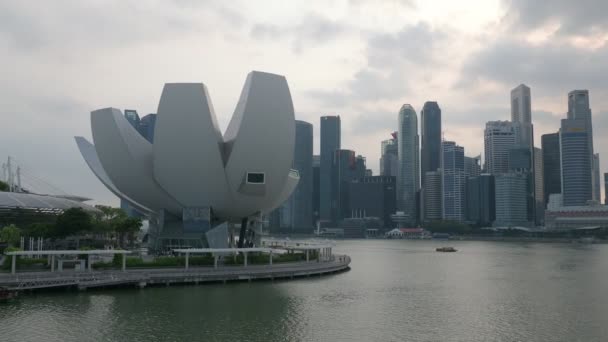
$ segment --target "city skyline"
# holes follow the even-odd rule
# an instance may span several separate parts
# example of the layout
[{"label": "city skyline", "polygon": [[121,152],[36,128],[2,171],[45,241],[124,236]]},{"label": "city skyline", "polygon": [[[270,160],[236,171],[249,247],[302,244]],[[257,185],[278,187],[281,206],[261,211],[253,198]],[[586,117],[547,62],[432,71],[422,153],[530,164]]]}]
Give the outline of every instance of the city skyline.
[{"label": "city skyline", "polygon": [[[4,102],[0,115],[10,118],[14,128],[4,133],[0,146],[0,155],[11,155],[42,173],[63,191],[94,197],[97,203],[117,204],[118,200],[93,179],[67,137],[89,131],[88,112],[102,105],[136,109],[140,114],[156,113],[156,94],[165,82],[207,82],[212,90],[220,129],[226,129],[241,83],[233,81],[248,70],[267,70],[287,76],[293,92],[296,118],[314,124],[314,154],[319,152],[318,116],[341,115],[343,145],[367,157],[369,168],[379,175],[379,142],[395,129],[395,111],[405,102],[420,110],[425,101],[437,101],[441,107],[445,139],[459,142],[471,157],[482,153],[483,145],[478,139],[487,120],[510,120],[510,90],[523,82],[532,89],[532,115],[536,147],[542,134],[557,132],[567,110],[566,94],[573,89],[589,89],[594,117],[595,152],[603,154],[608,138],[599,133],[608,125],[608,89],[603,78],[606,47],[602,38],[606,28],[601,16],[589,16],[604,6],[602,2],[585,6],[564,2],[557,6],[501,1],[451,3],[446,1],[358,2],[331,1],[322,9],[297,1],[289,9],[270,3],[263,8],[247,3],[210,2],[203,6],[187,2],[155,3],[117,2],[111,6],[59,3],[52,6],[5,2],[0,9],[12,19],[0,25],[0,42],[10,68],[0,83]],[[608,169],[608,158],[600,158],[602,172]],[[128,12],[129,21],[113,20]],[[56,155],[62,155],[62,163],[56,163]]]}]

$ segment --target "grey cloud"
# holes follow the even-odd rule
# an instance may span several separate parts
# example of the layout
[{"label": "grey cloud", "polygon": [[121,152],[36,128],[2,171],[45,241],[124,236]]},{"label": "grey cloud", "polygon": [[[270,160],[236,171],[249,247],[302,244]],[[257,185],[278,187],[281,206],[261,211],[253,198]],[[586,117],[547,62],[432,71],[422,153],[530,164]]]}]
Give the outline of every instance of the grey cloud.
[{"label": "grey cloud", "polygon": [[[31,52],[47,49],[74,50],[79,47],[91,48],[131,46],[136,43],[162,40],[178,37],[183,33],[190,33],[212,27],[210,23],[195,16],[193,9],[170,3],[163,5],[152,6],[148,3],[124,0],[99,3],[88,2],[58,1],[52,3],[26,2],[0,2],[0,37],[5,36],[13,46]],[[201,11],[196,13],[219,18],[224,21],[241,21],[229,9],[219,6],[208,6],[207,11]]]},{"label": "grey cloud", "polygon": [[325,104],[334,105],[341,105],[347,102],[351,103],[387,100],[393,100],[405,97],[410,89],[408,73],[434,64],[437,61],[433,57],[440,44],[445,40],[446,36],[444,32],[432,29],[428,24],[420,23],[416,25],[404,27],[401,31],[393,34],[374,34],[369,36],[366,49],[367,65],[356,72],[351,80],[347,81],[343,89],[308,91],[309,95]]},{"label": "grey cloud", "polygon": [[294,51],[300,52],[310,44],[315,44],[324,43],[337,37],[346,31],[345,23],[330,20],[322,16],[315,14],[308,14],[298,23],[294,25],[283,27],[272,24],[258,23],[252,26],[249,35],[255,39],[260,39],[273,40],[286,38],[292,42]]},{"label": "grey cloud", "polygon": [[537,1],[523,0],[503,0],[503,4],[507,9],[506,19],[511,22],[511,28],[518,29],[534,29],[540,27],[549,22],[554,21],[559,22],[560,26],[557,34],[572,35],[584,35],[595,31],[608,29],[608,2],[604,0],[581,0],[577,1],[565,0]]},{"label": "grey cloud", "polygon": [[532,45],[522,41],[503,39],[496,41],[469,58],[462,71],[462,77],[457,86],[469,86],[479,80],[487,79],[510,85],[518,84],[526,80],[533,80],[536,85],[546,89],[571,89],[583,87],[607,87],[608,81],[605,76],[608,72],[608,46],[593,50],[577,49],[573,47],[555,42],[548,42],[541,45]]}]

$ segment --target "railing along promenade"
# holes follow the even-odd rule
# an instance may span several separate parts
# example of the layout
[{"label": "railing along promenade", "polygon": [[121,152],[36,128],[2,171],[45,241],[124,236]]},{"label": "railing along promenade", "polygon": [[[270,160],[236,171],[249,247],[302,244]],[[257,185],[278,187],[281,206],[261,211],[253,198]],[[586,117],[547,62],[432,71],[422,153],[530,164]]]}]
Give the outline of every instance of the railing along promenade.
[{"label": "railing along promenade", "polygon": [[350,263],[350,257],[343,255],[333,255],[327,260],[318,260],[257,265],[241,265],[203,266],[148,268],[127,268],[123,270],[84,270],[80,271],[66,270],[59,272],[52,272],[46,271],[34,272],[0,273],[0,287],[4,287],[10,290],[32,290],[45,288],[74,287],[81,289],[101,287],[134,285],[140,287],[151,285],[161,285],[213,282],[219,282],[268,279],[285,279],[334,273],[347,270]]}]

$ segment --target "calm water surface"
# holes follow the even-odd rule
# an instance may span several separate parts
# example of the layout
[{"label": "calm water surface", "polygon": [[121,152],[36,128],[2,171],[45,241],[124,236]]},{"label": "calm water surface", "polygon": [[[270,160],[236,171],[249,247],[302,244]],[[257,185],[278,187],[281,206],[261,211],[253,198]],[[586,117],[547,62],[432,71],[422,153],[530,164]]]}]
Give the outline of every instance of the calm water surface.
[{"label": "calm water surface", "polygon": [[0,304],[0,341],[334,341],[608,341],[608,245],[587,245],[481,242],[449,242],[460,251],[456,253],[436,253],[433,249],[443,243],[430,241],[360,240],[338,242],[337,252],[352,255],[352,270],[331,276],[290,281],[263,282],[128,289],[47,292],[24,296],[11,303]]}]

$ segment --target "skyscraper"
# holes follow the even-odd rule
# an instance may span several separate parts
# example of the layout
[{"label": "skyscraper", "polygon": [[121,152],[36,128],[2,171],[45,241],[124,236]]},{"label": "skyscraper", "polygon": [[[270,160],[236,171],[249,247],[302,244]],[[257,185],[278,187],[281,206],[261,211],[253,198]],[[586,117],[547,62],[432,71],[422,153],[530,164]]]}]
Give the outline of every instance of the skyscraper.
[{"label": "skyscraper", "polygon": [[350,193],[349,195],[350,183],[352,180],[365,177],[365,159],[360,156],[355,158],[355,152],[351,150],[339,149],[334,152],[332,171],[332,179],[331,183],[333,187],[331,192],[332,200],[331,222],[336,226],[345,218],[350,217],[351,213],[349,203]]},{"label": "skyscraper", "polygon": [[586,120],[565,119],[561,121],[560,135],[561,167],[561,185],[563,204],[565,206],[579,206],[586,205],[588,201],[592,199],[593,194],[592,165],[592,156],[589,152],[589,142]]},{"label": "skyscraper", "polygon": [[479,155],[480,156],[473,157],[469,157],[465,156],[464,159],[465,176],[468,177],[475,177],[480,175],[481,173],[481,156]]},{"label": "skyscraper", "polygon": [[288,201],[293,208],[292,219],[292,228],[298,230],[309,230],[312,226],[311,222],[312,218],[313,171],[312,169],[313,147],[313,125],[304,121],[296,120],[295,145],[293,168],[299,171],[300,180],[296,188]]},{"label": "skyscraper", "polygon": [[429,171],[435,171],[441,168],[442,148],[441,142],[442,140],[442,133],[441,110],[437,102],[429,101],[425,103],[421,112],[421,162],[422,188],[425,184],[425,173]]},{"label": "skyscraper", "polygon": [[470,177],[467,179],[466,202],[467,221],[482,227],[490,226],[495,219],[496,212],[495,201],[495,179],[493,175],[487,174],[482,174],[475,177]]},{"label": "skyscraper", "polygon": [[127,120],[132,126],[134,128],[139,131],[140,118],[136,110],[129,109],[125,109],[124,111],[124,115]]},{"label": "skyscraper", "polygon": [[397,176],[398,168],[398,151],[397,138],[398,132],[392,132],[392,139],[385,140],[381,142],[380,174],[382,176]]},{"label": "skyscraper", "polygon": [[313,152],[313,125],[307,122],[296,120],[295,141],[293,169],[298,170],[300,178],[297,186],[291,196],[279,207],[275,209],[275,213],[271,213],[271,226],[285,230],[294,231],[310,232],[312,229],[313,174],[312,164]]},{"label": "skyscraper", "polygon": [[601,184],[600,173],[600,164],[599,153],[595,153],[593,156],[593,176],[592,174],[593,182],[593,200],[600,202],[601,202],[601,189],[600,182]]},{"label": "skyscraper", "polygon": [[496,213],[495,226],[528,226],[530,223],[527,219],[527,211],[528,211],[526,198],[527,196],[528,181],[524,174],[514,173],[506,173],[495,176],[495,199]]},{"label": "skyscraper", "polygon": [[443,219],[443,203],[442,192],[443,188],[442,183],[442,170],[439,169],[435,171],[428,171],[425,176],[426,182],[426,186],[422,192],[422,198],[424,214],[422,218],[424,222],[430,222]]},{"label": "skyscraper", "polygon": [[332,203],[332,190],[334,187],[332,184],[332,168],[334,160],[335,151],[341,149],[341,122],[339,116],[322,116],[320,120],[320,188],[320,202],[319,206],[320,212],[320,220],[328,222],[332,220],[332,209],[336,209],[337,203]]},{"label": "skyscraper", "polygon": [[494,175],[508,172],[509,165],[508,160],[510,147],[511,148],[516,145],[516,132],[513,124],[508,121],[491,121],[486,123],[484,135],[485,168],[486,172]]},{"label": "skyscraper", "polygon": [[416,214],[416,192],[420,189],[419,138],[417,128],[417,116],[413,107],[408,104],[404,104],[399,111],[398,120],[398,153],[399,163],[397,183],[397,196],[398,208],[410,217],[411,223],[415,223]]},{"label": "skyscraper", "polygon": [[464,148],[451,141],[443,141],[442,145],[443,149],[443,167],[442,171],[443,177],[443,219],[461,222],[465,220],[465,179]]},{"label": "skyscraper", "polygon": [[519,132],[516,143],[519,145],[523,145],[532,148],[533,146],[533,130],[531,118],[531,101],[530,88],[523,84],[522,84],[511,90],[511,122],[518,127]]},{"label": "skyscraper", "polygon": [[152,113],[147,115],[140,119],[139,128],[138,130],[143,137],[151,143],[155,142],[154,141],[154,134],[156,121],[156,117],[157,115]]},{"label": "skyscraper", "polygon": [[607,205],[608,205],[608,173],[604,173],[604,187],[605,195],[604,204]]},{"label": "skyscraper", "polygon": [[521,175],[520,176],[526,180],[526,195],[525,199],[526,211],[525,216],[521,221],[536,222],[535,209],[535,192],[533,168],[533,160],[532,151],[527,146],[519,145],[512,147],[509,151],[509,173]]},{"label": "skyscraper", "polygon": [[549,196],[552,194],[561,194],[561,167],[560,146],[559,133],[553,133],[549,134],[541,135],[541,141],[543,166],[543,172],[544,208],[549,200]]},{"label": "skyscraper", "polygon": [[534,147],[533,159],[534,163],[534,182],[535,192],[534,196],[535,200],[535,207],[536,223],[541,225],[544,218],[544,210],[545,206],[544,201],[544,179],[543,181],[544,173],[543,154],[541,148]]},{"label": "skyscraper", "polygon": [[382,219],[385,228],[392,227],[391,215],[395,213],[396,209],[396,199],[395,186],[396,180],[394,176],[366,176],[366,177],[355,179],[350,184],[350,201],[351,217],[356,218],[367,218],[374,217]]},{"label": "skyscraper", "polygon": [[588,157],[590,160],[590,167],[592,187],[592,199],[597,199],[595,193],[596,188],[595,185],[599,183],[595,179],[597,175],[595,171],[594,158],[593,132],[592,119],[592,111],[590,107],[589,90],[574,90],[568,93],[568,107],[567,118],[573,120],[582,120],[585,124],[585,130],[587,133],[587,142],[588,146],[587,149]]},{"label": "skyscraper", "polygon": [[313,173],[313,198],[312,202],[313,214],[313,218],[312,222],[315,227],[319,219],[320,201],[320,155],[314,155],[312,163]]}]

